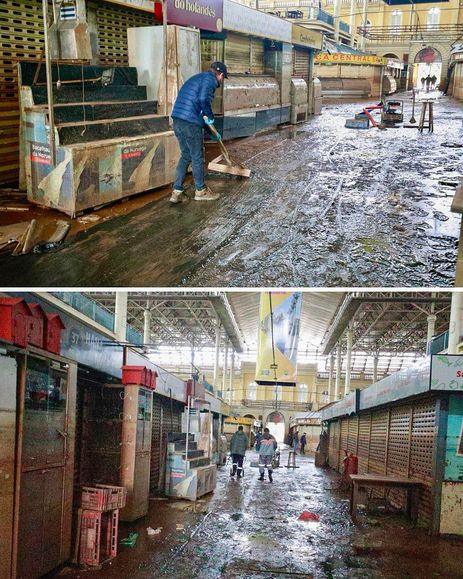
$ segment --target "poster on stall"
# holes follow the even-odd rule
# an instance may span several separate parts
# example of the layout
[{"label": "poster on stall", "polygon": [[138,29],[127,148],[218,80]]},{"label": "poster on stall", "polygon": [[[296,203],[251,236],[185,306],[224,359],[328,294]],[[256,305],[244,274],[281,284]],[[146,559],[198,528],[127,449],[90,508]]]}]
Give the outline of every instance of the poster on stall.
[{"label": "poster on stall", "polygon": [[260,306],[259,339],[256,367],[256,383],[265,385],[282,384],[288,386],[295,386],[297,373],[297,355],[302,297],[301,292],[262,292]]},{"label": "poster on stall", "polygon": [[456,395],[451,395],[449,402],[448,424],[447,429],[446,455],[444,479],[447,481],[454,481],[463,482],[463,397]]}]

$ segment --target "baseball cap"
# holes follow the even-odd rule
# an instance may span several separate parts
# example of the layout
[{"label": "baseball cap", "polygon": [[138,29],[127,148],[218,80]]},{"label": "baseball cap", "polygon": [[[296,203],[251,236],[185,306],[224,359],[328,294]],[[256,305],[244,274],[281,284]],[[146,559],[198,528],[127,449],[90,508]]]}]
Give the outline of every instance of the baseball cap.
[{"label": "baseball cap", "polygon": [[211,64],[211,69],[216,71],[220,73],[223,73],[225,78],[228,78],[228,73],[226,65],[222,62],[218,61]]}]

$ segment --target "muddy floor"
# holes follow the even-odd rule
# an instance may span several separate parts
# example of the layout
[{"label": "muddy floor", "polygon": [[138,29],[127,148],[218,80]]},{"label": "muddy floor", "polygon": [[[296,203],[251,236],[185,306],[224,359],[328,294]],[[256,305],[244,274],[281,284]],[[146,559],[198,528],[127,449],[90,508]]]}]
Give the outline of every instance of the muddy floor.
[{"label": "muddy floor", "polygon": [[[0,256],[0,283],[4,286],[238,286],[246,287],[287,286],[325,287],[334,286],[363,287],[394,286],[451,286],[454,279],[460,217],[449,212],[456,182],[461,174],[463,105],[444,96],[435,107],[435,129],[433,134],[419,133],[416,128],[353,130],[344,127],[345,119],[353,117],[367,102],[331,104],[324,107],[323,114],[304,124],[234,141],[229,147],[231,154],[253,170],[249,180],[213,175],[208,178],[209,185],[222,194],[220,201],[195,203],[191,184],[181,205],[171,206],[167,195],[124,215],[120,215],[79,233],[58,250],[49,254],[14,257]],[[411,117],[411,104],[406,101],[405,120]]]},{"label": "muddy floor", "polygon": [[[249,452],[244,479],[239,481],[230,478],[226,467],[220,469],[215,493],[196,505],[199,512],[192,512],[194,505],[185,501],[154,499],[150,501],[150,513],[138,525],[121,527],[120,534],[122,538],[135,529],[140,533],[135,547],[121,547],[118,557],[98,571],[84,571],[67,567],[54,576],[80,577],[99,579],[129,577],[133,579],[167,577],[178,579],[279,578],[289,577],[334,579],[341,578],[373,579],[380,578],[462,578],[463,573],[461,552],[463,541],[430,537],[425,530],[413,528],[405,517],[397,513],[376,512],[363,514],[357,527],[351,524],[348,509],[348,493],[339,489],[339,475],[329,470],[315,468],[312,457],[297,457],[298,469],[292,470],[282,467],[275,471],[273,483],[258,481],[258,469],[249,466],[258,456]],[[304,510],[320,516],[319,522],[302,522],[297,518]],[[149,537],[146,530],[149,526],[155,529],[162,528],[159,534]],[[282,452],[282,466],[287,460],[287,454]]]}]

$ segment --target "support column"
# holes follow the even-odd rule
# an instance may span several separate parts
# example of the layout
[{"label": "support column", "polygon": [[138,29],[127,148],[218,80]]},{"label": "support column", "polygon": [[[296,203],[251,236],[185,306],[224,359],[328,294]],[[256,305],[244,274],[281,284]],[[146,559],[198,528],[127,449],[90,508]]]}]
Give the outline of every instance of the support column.
[{"label": "support column", "polygon": [[328,387],[328,403],[332,402],[334,399],[333,383],[334,371],[334,354],[333,350],[330,354],[329,378]]},{"label": "support column", "polygon": [[[147,310],[144,310],[144,321],[143,338],[143,342],[145,345],[151,343],[151,325],[152,313],[149,309],[145,309]],[[144,349],[148,349],[147,345]]]},{"label": "support column", "polygon": [[334,396],[335,402],[339,400],[340,387],[341,373],[341,344],[339,343],[338,342],[337,347],[336,373],[335,390]]},{"label": "support column", "polygon": [[228,340],[225,341],[224,356],[224,360],[222,378],[222,393],[224,393],[225,392],[226,384],[228,369]]},{"label": "support column", "polygon": [[349,23],[350,29],[350,36],[351,34],[350,42],[350,46],[353,47],[356,33],[355,28],[355,15],[354,17],[355,9],[355,0],[351,0],[350,7]]},{"label": "support column", "polygon": [[375,353],[373,361],[373,384],[377,382],[378,380],[378,368],[379,354],[377,353]]},{"label": "support column", "polygon": [[334,0],[334,8],[333,12],[334,22],[334,38],[336,43],[339,43],[339,39],[340,19],[340,10],[341,0]]},{"label": "support column", "polygon": [[235,360],[235,353],[233,349],[232,348],[231,357],[230,371],[229,382],[229,393],[228,400],[229,404],[231,404],[233,399],[233,382],[234,378]]},{"label": "support column", "polygon": [[463,302],[463,291],[452,292],[451,310],[449,328],[449,335],[448,354],[457,354],[457,346],[460,341],[462,326],[462,319],[461,321]]},{"label": "support column", "polygon": [[433,336],[434,336],[435,330],[435,323],[438,317],[434,314],[430,314],[427,318],[427,324],[428,322],[427,331],[427,344],[429,345]]},{"label": "support column", "polygon": [[353,339],[353,326],[351,323],[348,328],[347,335],[347,345],[346,366],[345,383],[344,394],[345,396],[350,393],[351,371],[351,362]]},{"label": "support column", "polygon": [[217,322],[216,328],[216,332],[215,355],[214,369],[213,378],[213,385],[215,390],[219,389],[218,388],[218,374],[219,368],[220,348],[221,328],[219,323]]},{"label": "support column", "polygon": [[126,342],[127,340],[126,336],[127,328],[127,314],[128,292],[124,291],[116,291],[114,333],[116,334],[116,339],[120,342]]},{"label": "support column", "polygon": [[[364,0],[363,2],[362,15],[362,26],[366,29],[367,25],[368,9],[368,0]],[[360,48],[363,49],[365,48],[365,37],[366,36],[362,35],[360,41]]]}]

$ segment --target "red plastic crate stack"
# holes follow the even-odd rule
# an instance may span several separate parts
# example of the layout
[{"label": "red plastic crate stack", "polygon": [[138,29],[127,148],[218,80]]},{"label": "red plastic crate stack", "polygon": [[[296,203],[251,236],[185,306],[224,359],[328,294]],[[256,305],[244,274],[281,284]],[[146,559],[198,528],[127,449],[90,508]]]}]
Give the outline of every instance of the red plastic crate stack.
[{"label": "red plastic crate stack", "polygon": [[99,566],[105,561],[112,559],[117,556],[119,509],[108,511],[102,511],[79,509],[79,516],[81,520],[80,539],[79,562],[89,566]]},{"label": "red plastic crate stack", "polygon": [[40,305],[35,303],[26,304],[25,299],[9,297],[0,297],[0,339],[14,344],[20,347],[24,348],[29,344],[59,355],[61,348],[61,335],[62,331],[65,327],[59,315],[57,314],[46,314]]},{"label": "red plastic crate stack", "polygon": [[125,385],[131,384],[144,386],[153,390],[156,388],[156,380],[158,376],[157,371],[151,370],[144,366],[130,365],[124,365],[122,368],[122,383]]},{"label": "red plastic crate stack", "polygon": [[91,487],[87,486],[82,487],[81,504],[79,511],[79,563],[91,566],[99,566],[104,562],[113,558],[117,555],[118,524],[119,518],[119,509],[125,507],[126,497],[126,489],[122,487],[98,484]]}]

